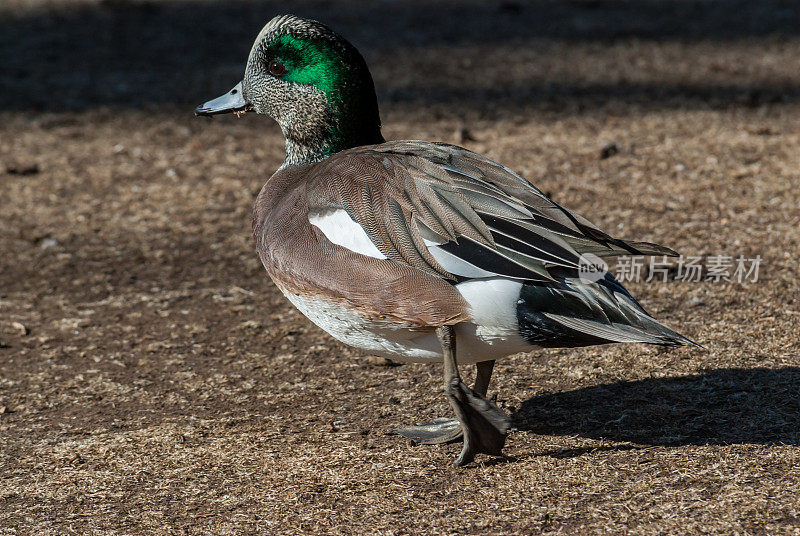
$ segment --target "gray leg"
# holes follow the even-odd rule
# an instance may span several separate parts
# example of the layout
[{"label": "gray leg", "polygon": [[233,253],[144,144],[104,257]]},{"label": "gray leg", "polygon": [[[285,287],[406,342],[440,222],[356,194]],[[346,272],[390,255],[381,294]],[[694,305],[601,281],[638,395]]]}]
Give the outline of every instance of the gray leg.
[{"label": "gray leg", "polygon": [[[470,389],[462,382],[457,369],[455,332],[452,326],[443,326],[437,329],[437,334],[442,345],[444,356],[444,368],[445,390],[464,434],[464,446],[459,456],[454,463],[455,466],[462,466],[472,462],[477,453],[500,455],[505,442],[507,432],[510,426],[510,420],[501,409],[477,392]],[[487,367],[479,368],[476,387],[483,387],[484,380],[488,387],[488,377],[493,363]]]},{"label": "gray leg", "polygon": [[[417,444],[423,444],[428,445],[449,443],[461,440],[463,436],[460,422],[456,419],[438,418],[430,422],[413,426],[400,426],[391,431],[412,440]],[[495,360],[476,363],[477,373],[473,391],[484,398],[490,382]]]},{"label": "gray leg", "polygon": [[482,396],[485,397],[488,391],[488,388],[495,363],[495,360],[487,361],[476,363],[477,371],[475,382],[473,387],[473,391]]}]

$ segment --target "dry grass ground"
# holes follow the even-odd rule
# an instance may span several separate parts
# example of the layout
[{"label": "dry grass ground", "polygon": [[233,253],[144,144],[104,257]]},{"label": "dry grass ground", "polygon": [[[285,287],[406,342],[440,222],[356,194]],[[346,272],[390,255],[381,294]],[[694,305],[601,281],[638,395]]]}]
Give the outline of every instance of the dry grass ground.
[{"label": "dry grass ground", "polygon": [[[363,48],[379,89],[387,138],[419,138],[459,142],[519,170],[554,198],[616,235],[666,244],[687,255],[762,256],[758,284],[668,281],[627,285],[657,317],[707,347],[707,351],[622,346],[546,351],[513,357],[499,364],[492,389],[520,429],[509,438],[506,459],[485,458],[461,471],[450,467],[459,446],[416,447],[387,432],[393,427],[445,414],[439,366],[383,366],[333,341],[292,309],[262,272],[249,237],[249,214],[254,195],[283,158],[279,129],[262,117],[194,119],[191,107],[235,84],[251,40],[265,19],[288,8],[276,3],[158,3],[118,0],[89,5],[61,2],[10,3],[0,10],[3,97],[0,106],[0,535],[127,534],[800,534],[800,286],[797,253],[800,249],[800,22],[791,2],[642,2],[435,3],[430,17],[415,3],[301,3],[294,11],[326,20]],[[600,160],[600,148],[613,140],[620,153]]]}]

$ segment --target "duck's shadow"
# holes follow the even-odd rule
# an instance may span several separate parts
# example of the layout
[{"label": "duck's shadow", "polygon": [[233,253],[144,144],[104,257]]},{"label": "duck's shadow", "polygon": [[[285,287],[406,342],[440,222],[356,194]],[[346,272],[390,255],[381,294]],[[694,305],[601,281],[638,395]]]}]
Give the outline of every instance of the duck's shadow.
[{"label": "duck's shadow", "polygon": [[519,429],[545,435],[568,435],[637,443],[641,445],[666,446],[751,443],[800,445],[800,366],[777,369],[720,369],[691,376],[625,381],[539,396],[526,400],[512,416],[513,424]]}]

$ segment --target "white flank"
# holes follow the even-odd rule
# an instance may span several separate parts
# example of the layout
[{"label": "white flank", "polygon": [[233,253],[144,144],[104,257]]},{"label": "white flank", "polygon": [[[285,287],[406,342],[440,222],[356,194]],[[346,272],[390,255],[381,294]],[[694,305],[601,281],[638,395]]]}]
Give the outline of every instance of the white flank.
[{"label": "white flank", "polygon": [[[315,324],[341,342],[369,353],[386,356],[400,362],[442,362],[442,350],[434,331],[421,332],[409,324],[374,320],[337,302],[322,298],[298,295],[284,291],[285,295],[299,311]],[[456,324],[457,358],[459,363],[464,364],[500,358],[523,351],[528,351],[534,348],[517,333],[516,309],[521,283],[499,279],[466,282],[456,286],[472,307],[473,321]]]},{"label": "white flank", "polygon": [[313,212],[309,214],[309,222],[321,231],[329,241],[359,254],[379,259],[387,258],[375,245],[361,226],[350,217],[344,209],[336,209],[323,212]]},{"label": "white flank", "polygon": [[455,287],[469,304],[472,318],[471,322],[457,325],[457,355],[460,361],[478,361],[484,359],[493,359],[514,353],[531,349],[531,344],[521,337],[516,314],[522,283],[502,278],[467,281],[459,284]]}]

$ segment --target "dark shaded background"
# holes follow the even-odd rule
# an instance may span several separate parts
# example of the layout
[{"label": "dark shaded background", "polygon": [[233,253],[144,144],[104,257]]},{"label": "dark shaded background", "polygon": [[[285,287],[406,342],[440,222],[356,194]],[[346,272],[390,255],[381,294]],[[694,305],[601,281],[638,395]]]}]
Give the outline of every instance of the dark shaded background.
[{"label": "dark shaded background", "polygon": [[[0,23],[0,86],[3,96],[0,109],[61,111],[104,105],[135,107],[147,104],[194,104],[229,88],[241,72],[254,35],[274,15],[288,12],[322,20],[352,41],[380,74],[396,54],[418,56],[427,49],[446,46],[459,55],[459,46],[480,44],[503,48],[502,57],[438,58],[418,65],[418,71],[404,74],[412,80],[398,83],[396,72],[382,76],[377,88],[382,101],[442,102],[515,100],[543,105],[576,97],[590,103],[612,99],[642,102],[658,101],[663,105],[692,101],[720,106],[733,102],[754,104],[798,99],[800,89],[788,80],[737,81],[735,75],[715,84],[713,79],[596,81],[576,79],[560,82],[537,76],[533,68],[525,79],[506,77],[506,83],[481,84],[483,69],[502,70],[505,59],[510,69],[519,61],[514,52],[525,51],[543,55],[554,54],[551,43],[601,47],[630,41],[689,42],[704,44],[765,40],[777,43],[800,34],[800,8],[792,0],[689,0],[656,1],[590,0],[519,2],[352,2],[345,5],[323,1],[273,2],[172,2],[105,0],[93,5],[16,13],[11,5]],[[455,85],[438,74],[448,69],[441,62],[455,63],[468,60],[478,82],[471,87]]]}]

